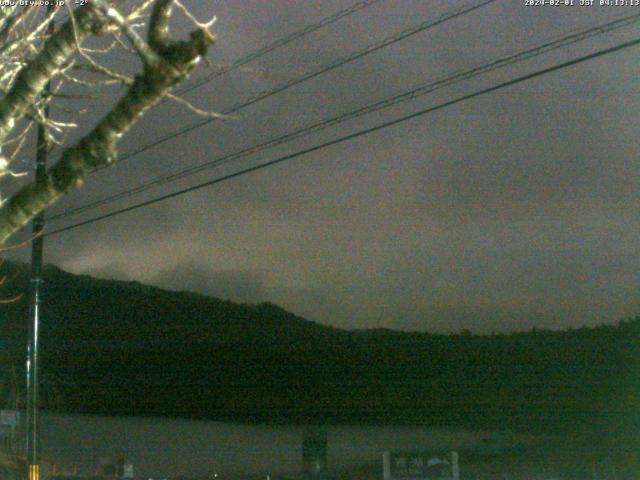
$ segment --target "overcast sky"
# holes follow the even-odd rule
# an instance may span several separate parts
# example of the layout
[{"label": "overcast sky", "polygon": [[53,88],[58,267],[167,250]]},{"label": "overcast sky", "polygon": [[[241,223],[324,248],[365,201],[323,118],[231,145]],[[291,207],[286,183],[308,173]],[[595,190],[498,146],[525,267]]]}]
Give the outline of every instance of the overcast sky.
[{"label": "overcast sky", "polygon": [[[469,329],[475,332],[506,331],[613,323],[639,312],[640,222],[639,171],[640,47],[635,47],[492,93],[386,129],[223,183],[46,239],[46,260],[72,272],[149,283],[172,289],[184,289],[244,302],[271,301],[311,320],[346,328],[382,327],[439,332]],[[65,199],[51,211],[56,213],[202,162],[388,96],[586,27],[640,11],[640,7],[528,7],[520,0],[499,0],[493,4],[409,38],[240,111],[235,117],[207,125],[92,176],[83,189]],[[200,107],[222,111],[248,97],[466,3],[450,1],[384,0],[190,92],[187,97]],[[311,146],[527,73],[634,38],[639,32],[638,24],[450,87],[395,108],[354,120],[322,132],[104,207],[49,224],[53,229]],[[219,40],[209,53],[212,63],[224,66],[260,47],[355,3],[349,0],[199,1],[190,2],[195,13],[203,18],[216,13]],[[123,142],[123,153],[200,119],[176,104],[166,103],[148,115]],[[213,71],[203,66],[189,83]]]}]

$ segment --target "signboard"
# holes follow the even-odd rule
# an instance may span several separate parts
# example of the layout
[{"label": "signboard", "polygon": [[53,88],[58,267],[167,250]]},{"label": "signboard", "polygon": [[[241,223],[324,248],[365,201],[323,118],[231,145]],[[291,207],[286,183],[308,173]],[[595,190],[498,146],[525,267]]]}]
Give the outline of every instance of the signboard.
[{"label": "signboard", "polygon": [[19,412],[15,410],[0,410],[0,426],[17,427],[19,420]]},{"label": "signboard", "polygon": [[133,479],[134,477],[134,468],[132,464],[124,464],[123,467],[123,473],[122,478],[125,479]]},{"label": "signboard", "polygon": [[449,454],[435,454],[432,452],[406,451],[404,452],[385,452],[383,456],[383,464],[384,480],[459,480],[459,475],[458,456],[456,451]]}]

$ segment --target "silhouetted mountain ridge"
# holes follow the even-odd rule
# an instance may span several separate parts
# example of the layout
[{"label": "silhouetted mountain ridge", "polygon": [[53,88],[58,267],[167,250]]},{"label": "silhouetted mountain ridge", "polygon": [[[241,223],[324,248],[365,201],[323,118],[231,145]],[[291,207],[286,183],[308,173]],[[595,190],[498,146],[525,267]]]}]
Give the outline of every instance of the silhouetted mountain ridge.
[{"label": "silhouetted mountain ridge", "polygon": [[[545,331],[479,336],[465,332],[455,335],[398,332],[384,329],[348,331],[321,325],[294,315],[273,304],[240,304],[187,292],[175,292],[141,284],[73,275],[49,265],[46,269],[41,332],[41,351],[45,407],[80,412],[179,416],[266,422],[376,422],[551,429],[600,428],[605,424],[620,429],[637,421],[637,392],[640,361],[640,322],[638,318],[615,325],[556,332]],[[26,337],[26,300],[2,307],[3,359],[6,365],[21,365]],[[1,293],[6,299],[28,287],[27,268],[10,263],[3,268],[13,277]]]}]

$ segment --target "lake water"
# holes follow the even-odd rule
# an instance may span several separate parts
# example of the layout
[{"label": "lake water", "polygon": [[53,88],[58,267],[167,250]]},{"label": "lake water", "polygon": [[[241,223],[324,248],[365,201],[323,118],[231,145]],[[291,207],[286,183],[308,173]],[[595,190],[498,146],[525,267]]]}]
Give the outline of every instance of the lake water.
[{"label": "lake water", "polygon": [[[161,418],[117,417],[44,413],[41,417],[41,450],[43,458],[68,466],[76,465],[80,473],[92,473],[102,458],[124,456],[134,465],[136,478],[159,478],[175,476],[205,476],[217,473],[224,475],[288,474],[300,472],[302,463],[302,441],[304,426],[260,426],[218,422]],[[487,432],[417,427],[363,426],[329,426],[322,427],[327,431],[328,449],[328,467],[335,470],[380,462],[384,450],[439,449],[464,449],[474,446]]]}]

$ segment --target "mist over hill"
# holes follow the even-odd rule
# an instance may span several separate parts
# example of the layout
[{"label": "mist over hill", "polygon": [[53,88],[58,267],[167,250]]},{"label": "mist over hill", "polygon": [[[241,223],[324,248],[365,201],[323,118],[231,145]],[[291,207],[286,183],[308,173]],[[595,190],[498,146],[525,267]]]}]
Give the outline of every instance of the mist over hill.
[{"label": "mist over hill", "polygon": [[[348,331],[320,325],[294,315],[272,304],[240,304],[185,292],[173,292],[132,282],[113,281],[69,274],[51,265],[45,268],[41,337],[42,406],[46,409],[88,413],[151,415],[274,423],[394,423],[567,432],[581,430],[616,435],[638,427],[640,372],[640,318],[625,320],[614,326],[478,336],[465,332],[453,335],[374,330]],[[1,356],[6,386],[19,377],[24,358],[28,305],[25,299],[0,308]],[[3,267],[11,278],[0,292],[5,299],[26,290],[28,284],[27,267],[9,263]]]}]

